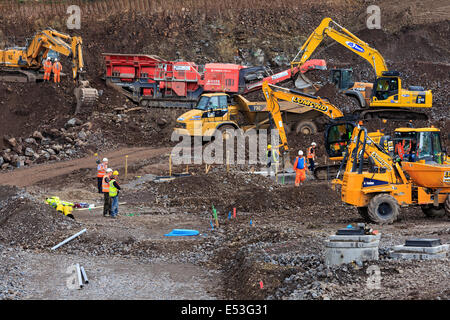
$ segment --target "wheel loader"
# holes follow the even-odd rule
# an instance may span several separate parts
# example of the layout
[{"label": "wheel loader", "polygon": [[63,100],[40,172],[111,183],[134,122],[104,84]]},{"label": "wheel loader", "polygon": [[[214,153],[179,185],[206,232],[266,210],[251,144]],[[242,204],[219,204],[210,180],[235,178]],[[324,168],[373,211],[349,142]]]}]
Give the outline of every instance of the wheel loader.
[{"label": "wheel loader", "polygon": [[374,141],[369,135],[366,128],[358,125],[354,128],[351,140],[347,147],[342,164],[343,174],[342,178],[337,177],[333,182],[335,186],[340,185],[342,202],[356,207],[363,218],[374,223],[392,223],[399,218],[400,207],[420,206],[426,216],[441,216],[446,213],[450,216],[450,163],[445,151],[442,147],[439,128],[397,128],[392,136],[384,135],[379,142]]},{"label": "wheel loader", "polygon": [[17,47],[0,50],[0,80],[14,82],[35,82],[42,79],[42,73],[43,63],[50,53],[56,53],[64,55],[71,59],[72,73],[72,77],[77,86],[74,90],[77,104],[75,113],[79,112],[81,107],[93,105],[97,102],[99,95],[98,90],[89,86],[89,82],[83,79],[83,73],[84,63],[82,51],[82,41],[81,37],[68,35],[49,28],[35,34],[32,39],[28,41],[26,47]]}]

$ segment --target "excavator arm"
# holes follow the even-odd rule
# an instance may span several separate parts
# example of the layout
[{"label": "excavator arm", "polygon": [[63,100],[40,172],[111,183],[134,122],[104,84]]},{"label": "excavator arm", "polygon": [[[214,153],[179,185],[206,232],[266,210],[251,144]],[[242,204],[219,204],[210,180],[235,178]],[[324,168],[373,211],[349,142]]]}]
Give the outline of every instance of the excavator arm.
[{"label": "excavator arm", "polygon": [[340,118],[344,116],[342,111],[325,99],[290,89],[287,89],[264,82],[262,88],[267,104],[267,108],[270,113],[274,123],[278,130],[281,141],[281,145],[285,151],[289,151],[286,134],[283,123],[282,116],[279,104],[278,99],[291,102],[300,106],[309,108],[320,112],[332,119]]},{"label": "excavator arm", "polygon": [[[72,37],[66,34],[61,33],[51,29],[47,29],[40,32],[39,34],[35,35],[32,41],[25,51],[25,57],[30,66],[42,67],[42,58],[46,58],[49,51],[52,50],[72,59],[72,76],[75,81],[78,80],[80,72],[83,70],[84,64],[82,52],[82,41],[81,37]],[[71,42],[69,44],[65,41]]]},{"label": "excavator arm", "polygon": [[[80,111],[81,106],[95,104],[99,95],[97,89],[89,87],[89,82],[82,79],[82,72],[84,67],[84,63],[82,51],[82,38],[61,33],[52,29],[46,29],[36,34],[25,49],[15,49],[4,51],[0,51],[0,65],[8,72],[19,72],[29,74],[33,71],[36,75],[43,66],[43,61],[47,56],[50,50],[54,51],[71,59],[72,75],[73,80],[78,84],[74,91],[77,103],[76,114]],[[34,75],[33,79],[37,79]]]},{"label": "excavator arm", "polygon": [[[346,29],[335,22],[330,18],[324,18],[321,23],[308,38],[299,51],[291,63],[291,68],[299,67],[305,63],[312,55],[316,49],[324,39],[327,35],[328,36],[346,48],[360,56],[370,63],[374,69],[377,77],[381,77],[384,71],[388,71],[386,63],[384,59],[380,53]],[[337,29],[333,28],[335,25]]]}]

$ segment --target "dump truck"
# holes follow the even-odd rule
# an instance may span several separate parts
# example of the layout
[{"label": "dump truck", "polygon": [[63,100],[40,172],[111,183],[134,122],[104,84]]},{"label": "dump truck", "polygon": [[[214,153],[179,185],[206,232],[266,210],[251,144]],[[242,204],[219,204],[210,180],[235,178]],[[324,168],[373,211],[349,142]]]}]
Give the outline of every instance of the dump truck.
[{"label": "dump truck", "polygon": [[[241,129],[245,131],[252,129],[268,129],[271,127],[270,118],[271,111],[266,102],[251,102],[241,95],[229,95],[225,93],[207,93],[202,95],[193,109],[186,112],[177,118],[177,127],[174,129],[177,134],[192,137],[201,137],[205,141],[210,141],[217,131],[225,132],[228,129]],[[279,106],[283,119],[286,130],[294,130],[296,133],[303,134],[317,133],[319,124],[315,120],[323,113],[311,107],[310,103],[314,103],[318,102],[334,108],[329,102],[303,92],[296,91],[305,100],[301,101],[280,101]]]},{"label": "dump truck", "polygon": [[[420,206],[426,216],[441,216],[446,213],[450,215],[450,162],[441,143],[440,130],[434,127],[424,128],[396,128],[392,136],[386,135],[377,143],[369,136],[365,127],[357,125],[354,129],[351,140],[347,147],[342,164],[343,170],[343,177],[338,176],[333,182],[333,186],[340,186],[342,201],[357,208],[362,218],[375,223],[392,223],[399,218],[400,207]],[[387,150],[384,145],[390,146]]]},{"label": "dump truck", "polygon": [[222,92],[232,95],[237,94],[246,94],[260,89],[264,80],[273,83],[280,83],[294,78],[303,90],[317,91],[313,83],[302,74],[312,69],[326,69],[326,61],[319,59],[314,59],[307,61],[300,67],[296,67],[272,74],[264,67],[260,66],[252,67],[246,67],[241,65],[226,63],[208,63],[204,65],[199,65],[193,62],[181,61],[169,61],[154,55],[132,54],[103,53],[106,68],[104,77],[107,85],[117,90],[132,101],[144,107],[171,107],[193,109],[196,105],[197,101],[202,94]]}]

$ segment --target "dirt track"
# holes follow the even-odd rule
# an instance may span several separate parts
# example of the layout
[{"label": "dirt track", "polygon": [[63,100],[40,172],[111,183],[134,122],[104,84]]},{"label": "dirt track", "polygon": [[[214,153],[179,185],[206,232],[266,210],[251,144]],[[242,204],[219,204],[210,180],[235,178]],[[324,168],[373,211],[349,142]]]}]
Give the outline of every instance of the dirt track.
[{"label": "dirt track", "polygon": [[[269,2],[261,0],[241,1],[159,1],[123,0],[106,9],[107,1],[102,0],[83,5],[82,30],[66,30],[64,5],[43,6],[30,1],[17,12],[9,8],[0,14],[0,46],[22,45],[36,31],[48,27],[83,37],[87,77],[93,86],[104,91],[97,106],[84,109],[78,117],[83,125],[90,123],[88,145],[75,156],[82,158],[59,162],[50,162],[0,173],[0,299],[312,299],[316,300],[367,299],[450,299],[450,260],[430,261],[394,261],[388,257],[389,249],[412,237],[440,238],[444,244],[450,242],[450,217],[427,218],[419,208],[402,208],[399,221],[391,225],[370,225],[382,233],[379,261],[330,267],[323,264],[324,241],[338,229],[364,221],[354,207],[345,206],[327,181],[310,181],[298,189],[249,173],[249,166],[233,167],[228,173],[224,166],[215,166],[206,174],[203,165],[189,167],[190,176],[164,182],[152,182],[154,175],[168,175],[168,154],[171,149],[170,134],[183,110],[147,109],[124,113],[135,105],[107,87],[102,79],[104,68],[102,52],[155,54],[170,60],[178,58],[198,63],[223,62],[265,66],[274,69],[285,69],[301,44],[324,17],[331,17],[382,53],[390,69],[401,71],[404,86],[420,85],[433,91],[433,108],[427,111],[432,121],[416,126],[434,125],[442,130],[444,141],[450,148],[449,129],[450,69],[448,36],[450,29],[448,1],[418,0],[396,3],[388,0],[376,1],[382,11],[382,30],[368,30],[365,25],[367,1],[325,0]],[[61,129],[73,115],[72,81],[66,77],[61,84],[0,84],[0,148],[6,147],[2,135],[27,138],[37,129],[47,138],[53,129]],[[110,159],[110,166],[119,169],[121,185],[119,218],[115,220],[102,216],[102,196],[96,192],[94,151]],[[334,42],[326,40],[312,57],[326,59],[328,67],[352,67],[356,80],[373,81],[374,72],[368,63]],[[62,215],[43,202],[51,194],[64,200],[96,204],[93,210],[74,210],[75,221]],[[77,262],[83,264],[92,282],[82,290],[72,290],[66,286],[66,268]],[[319,144],[319,163],[324,164],[323,135],[297,136],[291,133],[288,141],[293,150],[304,149],[313,141]],[[374,265],[381,270],[381,290],[367,289],[368,269]],[[196,229],[200,236],[168,238],[164,235],[176,228]],[[49,248],[83,228],[89,231],[52,253]],[[371,130],[382,129],[388,131],[406,124],[373,122],[367,124]],[[328,79],[329,71],[314,71],[307,76],[323,85]],[[335,104],[346,110],[353,107],[345,97],[336,97]],[[212,205],[217,211],[220,227],[212,229]],[[128,155],[128,180],[123,177],[124,155]],[[237,219],[228,218],[233,209],[237,208]],[[172,172],[181,173],[185,166],[175,166]],[[69,70],[70,64],[63,58],[63,71]],[[0,10],[5,10],[5,1],[1,1]]]},{"label": "dirt track", "polygon": [[[28,168],[24,168],[5,173],[0,173],[0,184],[7,185],[13,185],[21,187],[31,186],[42,181],[50,181],[59,177],[69,175],[74,172],[83,169],[89,169],[96,168],[96,156],[90,156],[85,158],[55,163],[51,163],[42,165],[38,165]],[[135,162],[146,160],[169,153],[171,148],[126,148],[100,155],[102,157],[108,157],[110,168],[124,167],[125,163],[125,156],[128,155],[128,164],[131,166]]]}]

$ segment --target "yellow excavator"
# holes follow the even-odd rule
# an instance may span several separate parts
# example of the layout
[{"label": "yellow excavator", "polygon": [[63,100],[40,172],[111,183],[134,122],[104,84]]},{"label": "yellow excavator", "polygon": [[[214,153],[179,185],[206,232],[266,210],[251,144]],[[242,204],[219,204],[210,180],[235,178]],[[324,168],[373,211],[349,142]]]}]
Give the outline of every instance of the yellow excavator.
[{"label": "yellow excavator", "polygon": [[375,83],[359,82],[352,82],[352,69],[332,69],[330,79],[343,93],[356,99],[361,109],[355,112],[361,119],[382,118],[396,120],[427,120],[428,116],[424,112],[414,111],[406,108],[432,108],[432,92],[419,86],[410,86],[407,90],[402,88],[402,80],[398,71],[389,71],[385,61],[380,52],[373,48],[346,29],[338,24],[330,18],[325,18],[309,37],[291,62],[291,68],[299,67],[309,59],[320,44],[327,36],[364,59],[372,65],[376,75]]},{"label": "yellow excavator", "polygon": [[450,216],[450,163],[445,151],[442,147],[439,129],[433,127],[427,128],[397,128],[392,136],[384,135],[379,142],[373,140],[365,127],[357,125],[354,129],[351,140],[346,150],[342,164],[344,171],[342,178],[338,177],[333,181],[333,185],[340,185],[342,201],[357,208],[362,217],[369,221],[376,223],[391,223],[398,219],[400,207],[415,205],[421,207],[425,215],[431,217],[442,216],[446,213]]},{"label": "yellow excavator", "polygon": [[[278,130],[281,144],[276,147],[285,153],[289,152],[289,148],[282,115],[283,110],[281,110],[279,100],[287,101],[300,106],[318,111],[329,118],[329,123],[326,128],[325,133],[325,146],[328,156],[328,160],[334,163],[328,165],[316,166],[314,172],[314,176],[318,179],[327,179],[331,177],[335,177],[340,167],[340,163],[344,157],[344,153],[350,140],[353,130],[356,125],[356,117],[346,115],[337,107],[330,103],[327,99],[311,95],[291,89],[284,88],[264,82],[262,88],[267,104],[267,108],[270,113],[270,121]],[[369,136],[378,143],[383,135],[380,131],[369,133]],[[289,168],[293,166],[289,163],[289,157],[285,157],[284,167]]]},{"label": "yellow excavator", "polygon": [[97,90],[89,86],[89,82],[83,79],[83,73],[84,63],[82,51],[82,38],[65,34],[49,28],[35,34],[25,47],[17,47],[0,50],[0,80],[15,82],[35,82],[42,79],[42,71],[43,63],[51,51],[61,54],[70,58],[72,63],[72,77],[77,86],[74,91],[77,103],[76,110],[77,114],[82,106],[94,105],[97,101],[99,95]]}]

